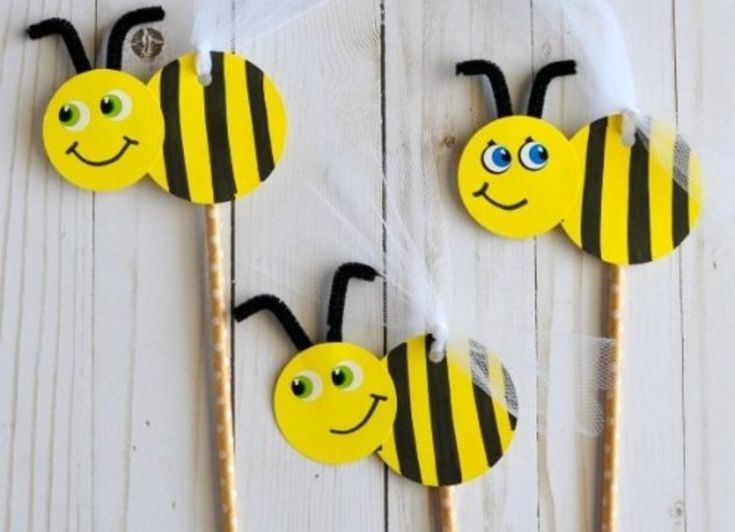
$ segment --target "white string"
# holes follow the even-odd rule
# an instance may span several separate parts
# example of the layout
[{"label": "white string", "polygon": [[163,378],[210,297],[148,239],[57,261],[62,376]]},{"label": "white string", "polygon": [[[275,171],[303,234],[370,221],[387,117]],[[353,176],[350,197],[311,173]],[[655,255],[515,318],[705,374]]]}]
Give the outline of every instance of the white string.
[{"label": "white string", "polygon": [[622,111],[623,118],[622,135],[623,144],[628,147],[632,147],[636,141],[636,133],[639,129],[640,115],[639,110],[629,108]]},{"label": "white string", "polygon": [[208,86],[212,82],[211,71],[211,50],[208,48],[201,47],[197,49],[195,65],[197,75],[200,83],[204,86]]}]

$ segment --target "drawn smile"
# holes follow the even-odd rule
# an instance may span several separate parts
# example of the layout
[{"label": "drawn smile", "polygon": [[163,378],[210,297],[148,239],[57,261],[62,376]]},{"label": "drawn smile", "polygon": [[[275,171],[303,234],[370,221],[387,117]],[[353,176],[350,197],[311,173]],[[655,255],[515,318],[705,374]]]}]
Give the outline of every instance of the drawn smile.
[{"label": "drawn smile", "polygon": [[353,427],[349,429],[342,430],[338,429],[330,429],[330,432],[334,434],[343,435],[350,434],[355,432],[361,428],[368,422],[375,412],[381,401],[387,401],[387,397],[375,394],[371,394],[372,399],[373,397],[373,402],[364,418],[358,424]]},{"label": "drawn smile", "polygon": [[473,194],[474,197],[479,198],[483,198],[492,205],[503,210],[510,211],[514,211],[523,207],[528,204],[528,200],[524,199],[514,204],[509,205],[501,203],[497,201],[490,197],[487,193],[489,185],[486,181],[481,188]]},{"label": "drawn smile", "polygon": [[73,154],[76,158],[87,165],[97,167],[106,166],[114,163],[122,157],[131,146],[138,145],[139,141],[123,135],[124,144],[117,154],[110,158],[99,161],[90,160],[80,154],[77,150],[79,143],[78,141],[74,141],[65,153],[69,155]]}]

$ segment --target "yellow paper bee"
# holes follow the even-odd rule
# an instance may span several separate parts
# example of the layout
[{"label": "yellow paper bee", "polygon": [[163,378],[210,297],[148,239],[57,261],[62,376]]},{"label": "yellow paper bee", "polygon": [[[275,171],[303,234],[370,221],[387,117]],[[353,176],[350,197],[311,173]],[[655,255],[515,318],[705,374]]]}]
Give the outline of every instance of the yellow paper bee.
[{"label": "yellow paper bee", "polygon": [[247,195],[268,178],[283,154],[286,136],[286,117],[284,105],[275,85],[257,66],[236,54],[214,51],[209,53],[212,66],[211,81],[205,86],[200,82],[193,53],[183,56],[165,66],[146,85],[133,76],[121,71],[123,42],[126,34],[135,25],[163,20],[164,12],[159,6],[132,11],[120,18],[113,27],[108,43],[107,68],[93,69],[76,31],[70,22],[54,17],[29,27],[28,32],[33,40],[55,33],[63,37],[78,73],[59,88],[50,101],[44,116],[43,135],[46,152],[54,167],[65,179],[82,188],[94,191],[113,191],[132,185],[149,174],[163,189],[183,199],[202,204],[226,202]]},{"label": "yellow paper bee", "polygon": [[233,315],[237,321],[243,321],[258,312],[267,310],[276,316],[299,351],[281,371],[275,385],[273,399],[276,422],[285,439],[298,451],[310,459],[331,464],[347,463],[363,458],[375,451],[397,473],[416,482],[431,486],[448,485],[466,482],[486,472],[503,456],[511,444],[517,424],[517,401],[514,384],[500,360],[474,341],[468,341],[460,346],[448,346],[441,362],[432,362],[429,355],[434,339],[431,335],[418,336],[402,343],[381,360],[366,349],[342,341],[342,322],[347,286],[350,279],[374,280],[379,274],[371,267],[356,262],[340,266],[334,276],[328,314],[328,330],[326,343],[314,344],[285,304],[273,295],[259,295],[234,308]]}]

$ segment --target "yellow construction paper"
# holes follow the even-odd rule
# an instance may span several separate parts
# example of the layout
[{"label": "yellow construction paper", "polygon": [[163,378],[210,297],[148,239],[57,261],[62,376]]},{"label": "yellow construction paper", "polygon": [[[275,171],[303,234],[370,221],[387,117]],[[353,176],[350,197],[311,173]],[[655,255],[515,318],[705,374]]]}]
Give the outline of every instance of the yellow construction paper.
[{"label": "yellow construction paper", "polygon": [[377,357],[363,348],[352,344],[331,342],[318,344],[296,355],[283,369],[277,380],[274,393],[274,409],[277,423],[285,439],[297,450],[312,460],[330,464],[348,463],[364,458],[377,450],[390,432],[396,412],[396,397],[393,383],[385,367]]},{"label": "yellow construction paper", "polygon": [[383,361],[395,383],[398,405],[393,430],[379,452],[380,457],[398,474],[428,486],[453,485],[469,481],[487,472],[507,451],[513,439],[517,422],[517,400],[511,379],[499,359],[474,342],[468,341],[460,346],[449,346],[442,362],[431,362],[429,354],[433,340],[431,336],[418,336],[407,341],[391,351]]},{"label": "yellow construction paper", "polygon": [[623,265],[646,263],[666,256],[678,247],[690,233],[700,218],[702,198],[700,160],[672,128],[658,121],[651,121],[650,138],[637,136],[634,146],[626,146],[623,141],[623,116],[617,115],[601,119],[585,127],[574,136],[572,143],[584,164],[582,191],[562,226],[576,245],[605,262]]},{"label": "yellow construction paper", "polygon": [[274,83],[254,64],[235,54],[211,51],[211,83],[205,86],[201,83],[196,71],[196,58],[194,54],[185,55],[167,65],[150,80],[149,86],[160,102],[166,125],[166,133],[163,154],[151,172],[153,180],[165,190],[181,198],[200,204],[210,204],[230,201],[247,195],[268,178],[283,154],[287,131],[285,107]]},{"label": "yellow construction paper", "polygon": [[477,223],[489,231],[509,238],[526,238],[540,235],[556,227],[569,212],[576,201],[579,193],[581,172],[577,154],[566,137],[550,123],[537,118],[525,116],[511,116],[491,122],[475,133],[463,151],[459,164],[458,179],[459,193],[467,210]]},{"label": "yellow construction paper", "polygon": [[96,69],[75,76],[64,83],[53,96],[45,112],[43,123],[43,137],[46,153],[55,169],[67,180],[81,188],[93,191],[113,191],[133,184],[143,178],[160,156],[164,133],[163,119],[156,100],[146,85],[130,75],[116,70]]}]

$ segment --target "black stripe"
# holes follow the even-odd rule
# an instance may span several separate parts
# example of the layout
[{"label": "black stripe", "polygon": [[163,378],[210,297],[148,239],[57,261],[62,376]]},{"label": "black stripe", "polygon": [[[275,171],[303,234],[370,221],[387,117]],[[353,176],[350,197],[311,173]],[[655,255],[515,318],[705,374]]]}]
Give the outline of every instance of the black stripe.
[{"label": "black stripe", "polygon": [[[447,356],[443,357],[442,361],[437,363],[429,361],[427,356],[427,374],[429,397],[429,402],[437,477],[440,485],[451,485],[460,483],[462,478],[451,406],[451,391],[450,387]],[[426,335],[425,353],[429,354],[433,341],[431,335]]]},{"label": "black stripe", "polygon": [[388,369],[395,385],[397,396],[397,410],[394,425],[393,436],[401,475],[418,482],[422,482],[416,447],[415,435],[413,430],[408,373],[408,355],[407,346],[404,342],[388,354]]},{"label": "black stripe", "polygon": [[249,99],[258,167],[260,180],[264,181],[271,173],[275,165],[272,151],[266,103],[263,84],[264,80],[262,70],[246,60],[246,80]]},{"label": "black stripe", "polygon": [[[473,382],[473,388],[475,403],[487,462],[490,467],[502,457],[503,451],[494,410],[492,398],[488,392]],[[481,345],[472,343],[470,352],[473,378],[477,375],[481,375],[485,382],[489,383],[489,371],[486,351]]]},{"label": "black stripe", "polygon": [[585,175],[581,221],[581,238],[582,248],[589,253],[597,257],[601,257],[601,225],[602,191],[605,157],[605,143],[608,119],[603,118],[590,125],[587,145],[585,171]]},{"label": "black stripe", "polygon": [[638,264],[652,261],[651,240],[650,199],[649,180],[649,152],[642,134],[637,130],[635,143],[631,149],[631,155],[629,173],[628,224],[628,251],[630,264]]},{"label": "black stripe", "polygon": [[220,52],[211,52],[211,83],[204,88],[204,99],[206,124],[208,140],[214,202],[218,203],[233,200],[236,195],[236,187],[231,158],[227,119],[226,91],[224,67],[224,54]]},{"label": "black stripe", "polygon": [[163,152],[166,175],[169,191],[176,196],[189,200],[190,196],[184,154],[179,112],[179,77],[180,65],[178,60],[169,64],[161,70],[160,87],[160,102],[164,118],[165,132]]},{"label": "black stripe", "polygon": [[673,239],[673,244],[674,248],[680,245],[683,240],[687,237],[690,231],[689,222],[689,199],[688,188],[690,187],[688,170],[690,162],[690,147],[681,137],[677,136],[676,143],[674,150],[675,155],[674,170],[672,221]]},{"label": "black stripe", "polygon": [[514,432],[517,424],[518,402],[517,393],[513,382],[507,369],[503,366],[503,373],[505,388],[505,399],[511,428]]}]

